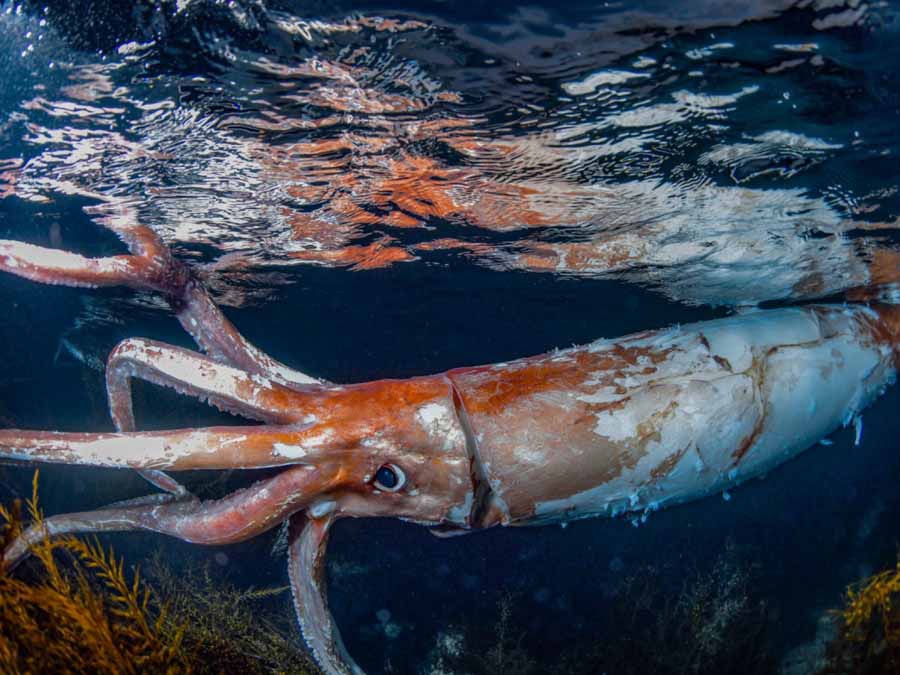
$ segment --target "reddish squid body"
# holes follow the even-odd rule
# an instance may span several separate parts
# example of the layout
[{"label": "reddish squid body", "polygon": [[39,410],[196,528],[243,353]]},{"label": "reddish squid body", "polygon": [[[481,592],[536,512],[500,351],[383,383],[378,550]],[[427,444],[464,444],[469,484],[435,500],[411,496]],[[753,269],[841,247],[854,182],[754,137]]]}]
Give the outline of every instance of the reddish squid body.
[{"label": "reddish squid body", "polygon": [[[124,340],[110,355],[106,373],[111,415],[119,432],[103,434],[0,430],[0,456],[16,459],[137,469],[165,493],[96,511],[53,516],[45,523],[48,534],[145,529],[199,543],[220,544],[244,540],[290,520],[289,573],[300,625],[313,654],[326,673],[361,672],[345,650],[328,611],[323,582],[325,551],[330,525],[341,517],[390,516],[418,522],[441,536],[500,525],[534,525],[603,515],[644,514],[666,505],[699,498],[766,471],[855,419],[895,379],[900,359],[900,307],[888,305],[813,306],[753,312],[721,320],[637,334],[501,364],[460,369],[412,379],[337,385],[302,374],[263,354],[244,339],[214,305],[205,290],[147,227],[107,222],[129,246],[132,254],[97,260],[11,241],[0,242],[0,269],[40,282],[87,286],[122,284],[163,294],[206,355],[141,339]],[[219,408],[265,423],[257,426],[138,432],[134,427],[130,387],[133,376],[206,399]],[[275,476],[216,501],[199,502],[165,471],[285,467]],[[3,553],[3,565],[14,566],[45,531],[29,530]]]}]

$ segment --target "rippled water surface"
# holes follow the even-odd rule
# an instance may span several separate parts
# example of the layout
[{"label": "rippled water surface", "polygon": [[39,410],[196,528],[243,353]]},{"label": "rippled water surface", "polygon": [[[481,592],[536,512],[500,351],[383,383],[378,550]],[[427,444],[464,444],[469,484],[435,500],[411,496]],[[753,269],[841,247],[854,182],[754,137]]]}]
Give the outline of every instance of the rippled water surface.
[{"label": "rippled water surface", "polygon": [[454,264],[628,280],[685,303],[736,304],[819,297],[869,283],[896,263],[897,175],[897,29],[892,6],[823,7],[701,5],[675,11],[668,4],[541,7],[477,3],[464,10],[442,3],[380,10],[332,5],[292,8],[259,4],[185,2],[129,17],[101,5],[86,17],[74,8],[37,12],[6,4],[3,22],[4,69],[19,74],[4,92],[4,192],[34,205],[77,194],[92,203],[92,217],[126,208],[201,264],[228,304],[241,304],[257,294],[240,282],[277,268],[290,281],[289,266],[315,265],[361,270],[396,265]]},{"label": "rippled water surface", "polygon": [[[832,0],[720,2],[369,3],[181,0],[123,8],[117,3],[0,3],[0,235],[58,248],[105,255],[123,248],[102,226],[110,218],[134,219],[152,226],[196,271],[239,327],[261,346],[307,372],[338,381],[428,373],[461,365],[503,360],[604,336],[714,316],[747,306],[896,293],[900,262],[900,5]],[[562,654],[620,639],[604,610],[626,572],[655,564],[675,587],[689,570],[736,546],[762,570],[753,602],[766,602],[776,659],[814,635],[817,615],[840,600],[841,588],[867,570],[892,562],[899,513],[896,391],[873,408],[859,448],[849,432],[726,502],[717,499],[661,514],[636,530],[626,522],[584,523],[566,530],[492,533],[463,542],[435,542],[409,525],[358,522],[337,530],[331,600],[352,652],[372,671],[413,672],[433,657],[436,637],[451,627],[475,645],[490,645],[496,630],[498,596],[516,592],[515,626],[541,670],[558,664]],[[0,333],[3,425],[107,430],[98,367],[118,338],[140,334],[188,345],[159,299],[123,291],[81,292],[3,278],[0,298],[10,319]],[[145,389],[143,426],[196,425],[207,411]],[[55,469],[48,474],[61,508],[86,497],[93,480],[122,480],[123,489],[143,489],[118,474]],[[236,575],[254,583],[282,574],[266,542],[229,551]],[[392,636],[375,612],[387,606],[400,633]],[[27,482],[28,472],[7,470],[9,483]]]}]

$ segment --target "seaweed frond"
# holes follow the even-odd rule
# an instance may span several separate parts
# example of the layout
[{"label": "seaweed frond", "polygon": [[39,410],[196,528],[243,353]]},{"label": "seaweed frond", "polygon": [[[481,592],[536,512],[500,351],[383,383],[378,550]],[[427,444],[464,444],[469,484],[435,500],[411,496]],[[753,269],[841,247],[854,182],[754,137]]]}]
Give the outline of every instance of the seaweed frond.
[{"label": "seaweed frond", "polygon": [[[0,574],[0,673],[40,672],[97,673],[191,673],[192,669],[180,648],[181,630],[163,630],[163,622],[151,620],[149,611],[152,595],[137,573],[129,574],[124,565],[111,551],[107,554],[97,542],[86,543],[74,537],[44,538],[31,548],[36,564],[30,581],[7,574]],[[0,539],[5,546],[23,531],[22,506],[17,500],[10,508],[0,506],[0,515],[4,522],[0,530]],[[34,527],[44,528],[44,518],[38,502],[38,475],[36,471],[31,496],[24,505]],[[66,554],[72,565],[59,566],[59,554]]]},{"label": "seaweed frond", "polygon": [[894,568],[882,571],[861,584],[848,587],[845,607],[841,613],[847,639],[860,643],[870,642],[874,629],[889,647],[895,649],[900,648],[900,607],[895,606],[900,597],[900,559]]},{"label": "seaweed frond", "polygon": [[567,672],[614,672],[621,675],[650,673],[663,674],[708,673],[749,675],[775,672],[775,665],[769,637],[770,622],[767,605],[757,596],[753,564],[741,558],[736,547],[728,542],[720,555],[709,565],[684,575],[679,585],[667,585],[660,569],[650,566],[640,568],[624,579],[611,604],[610,625],[618,634],[617,639],[606,642],[594,649],[592,654],[580,647],[572,650],[565,658]]},{"label": "seaweed frond", "polygon": [[164,632],[184,625],[182,648],[200,673],[220,672],[223,667],[229,672],[254,673],[293,673],[298,675],[318,672],[307,655],[296,627],[288,586],[264,588],[240,588],[213,572],[209,563],[189,565],[176,571],[163,558],[159,551],[147,564],[147,574],[160,596],[169,599],[168,611],[163,621]]},{"label": "seaweed frond", "polygon": [[22,501],[19,499],[14,499],[9,508],[0,503],[0,518],[3,522],[0,525],[0,551],[4,550],[9,544],[21,534],[23,528]]},{"label": "seaweed frond", "polygon": [[516,596],[512,593],[505,593],[499,599],[497,605],[498,617],[494,627],[495,635],[495,642],[480,659],[484,672],[490,675],[528,675],[539,671],[536,662],[523,647],[524,633],[515,636],[513,629],[513,607]]},{"label": "seaweed frond", "polygon": [[[0,573],[0,674],[57,672],[102,674],[163,673],[177,675],[184,673],[316,673],[296,629],[287,586],[264,588],[240,588],[212,575],[209,565],[172,568],[158,550],[147,565],[149,584],[137,568],[127,569],[125,562],[96,538],[44,537],[31,546],[31,562],[15,575]],[[48,532],[38,497],[38,475],[36,471],[30,498],[0,506],[0,552],[26,531],[26,525]]]},{"label": "seaweed frond", "polygon": [[895,566],[879,573],[858,584],[852,584],[847,588],[844,607],[836,612],[840,623],[838,635],[828,646],[828,662],[822,673],[873,673],[900,672],[900,556]]}]

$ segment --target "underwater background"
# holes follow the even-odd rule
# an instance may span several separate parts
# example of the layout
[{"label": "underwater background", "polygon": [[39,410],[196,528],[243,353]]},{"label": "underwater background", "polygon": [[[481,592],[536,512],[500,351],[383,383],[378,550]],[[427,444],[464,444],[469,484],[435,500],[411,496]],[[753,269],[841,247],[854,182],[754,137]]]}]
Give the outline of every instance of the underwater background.
[{"label": "underwater background", "polygon": [[[341,383],[416,375],[514,358],[651,328],[724,316],[750,307],[845,299],[845,292],[898,280],[900,246],[900,3],[828,0],[792,2],[324,2],[180,0],[176,2],[4,2],[0,2],[0,236],[99,256],[124,249],[97,219],[125,209],[155,229],[200,276],[237,327],[261,349],[307,373]],[[900,535],[900,392],[896,386],[865,411],[862,436],[846,428],[765,477],[724,494],[638,519],[588,520],[561,527],[501,529],[441,541],[415,525],[389,520],[342,520],[331,537],[328,573],[330,606],[350,652],[370,672],[811,672],[829,628],[828,611],[841,605],[846,586],[895,563]],[[117,341],[135,335],[193,347],[160,299],[119,289],[89,290],[44,286],[5,275],[0,280],[0,426],[79,431],[111,430],[101,364]],[[285,585],[284,561],[273,533],[241,545],[201,549],[143,532],[105,537],[131,563],[160,554],[174,570],[209,563],[222,582],[249,588]],[[131,472],[46,465],[41,468],[41,500],[47,514],[92,508],[149,491]],[[138,428],[161,429],[237,421],[175,393],[136,383]],[[216,496],[259,477],[248,473],[190,475],[188,485],[203,496]],[[0,465],[0,500],[30,493],[32,466]]]}]

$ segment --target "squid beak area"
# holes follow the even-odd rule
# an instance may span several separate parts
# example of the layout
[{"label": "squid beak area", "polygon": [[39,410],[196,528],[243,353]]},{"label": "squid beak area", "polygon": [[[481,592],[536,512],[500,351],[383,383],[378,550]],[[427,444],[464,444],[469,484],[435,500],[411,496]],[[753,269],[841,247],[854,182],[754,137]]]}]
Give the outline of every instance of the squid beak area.
[{"label": "squid beak area", "polygon": [[290,520],[288,557],[289,575],[294,605],[299,624],[305,640],[319,666],[326,675],[362,675],[363,671],[353,660],[346,649],[328,606],[325,578],[326,551],[330,528],[335,519],[333,511],[319,517],[303,512],[294,515]]}]

